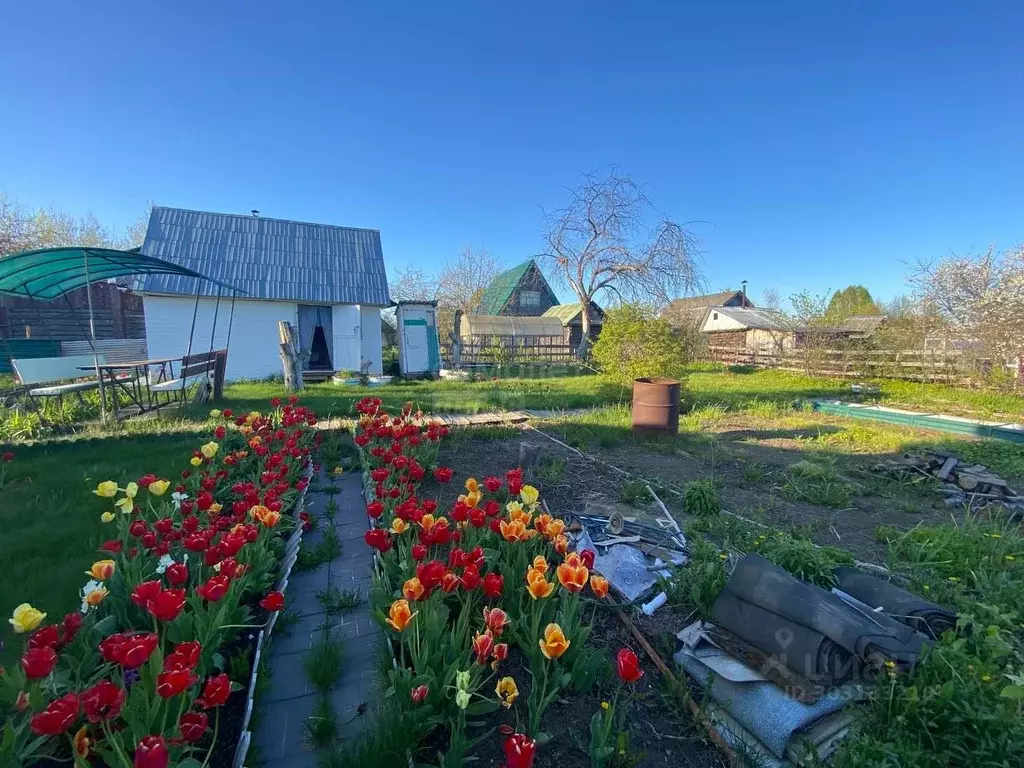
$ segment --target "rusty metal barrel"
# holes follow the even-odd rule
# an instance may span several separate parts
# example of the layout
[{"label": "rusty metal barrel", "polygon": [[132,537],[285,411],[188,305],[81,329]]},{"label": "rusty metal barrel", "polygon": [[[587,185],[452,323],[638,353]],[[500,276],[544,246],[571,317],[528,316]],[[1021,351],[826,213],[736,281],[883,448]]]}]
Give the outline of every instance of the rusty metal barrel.
[{"label": "rusty metal barrel", "polygon": [[674,434],[678,432],[681,384],[678,380],[663,378],[640,378],[634,380],[632,408],[632,428],[635,433],[659,433]]}]

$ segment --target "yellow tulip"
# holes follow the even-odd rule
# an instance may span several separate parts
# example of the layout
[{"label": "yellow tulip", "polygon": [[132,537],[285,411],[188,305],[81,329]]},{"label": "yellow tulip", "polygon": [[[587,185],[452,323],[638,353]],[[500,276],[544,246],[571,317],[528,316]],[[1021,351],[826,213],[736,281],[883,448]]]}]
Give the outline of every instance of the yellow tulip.
[{"label": "yellow tulip", "polygon": [[477,480],[472,477],[465,480],[465,487],[468,493],[477,493],[479,489],[479,485]]},{"label": "yellow tulip", "polygon": [[519,691],[514,679],[506,676],[498,681],[495,691],[503,707],[510,708],[518,697]]},{"label": "yellow tulip", "polygon": [[45,619],[47,614],[40,611],[34,608],[28,603],[24,603],[16,607],[9,622],[13,627],[15,632],[19,634],[32,631],[38,627],[41,622]]},{"label": "yellow tulip", "polygon": [[219,503],[215,502],[210,505],[208,509],[208,514],[216,514],[220,512],[224,507]]},{"label": "yellow tulip", "polygon": [[105,559],[93,563],[90,569],[84,573],[95,579],[101,581],[108,579],[114,573],[116,566],[115,560],[110,559]]},{"label": "yellow tulip", "polygon": [[396,517],[393,521],[390,528],[391,532],[396,535],[400,535],[405,532],[408,528],[408,526],[404,520]]},{"label": "yellow tulip", "polygon": [[136,482],[129,482],[124,490],[125,496],[131,499],[134,499],[138,493],[139,487]]},{"label": "yellow tulip", "polygon": [[160,496],[166,492],[170,486],[170,481],[165,479],[157,480],[151,483],[148,488],[149,492],[153,495]]},{"label": "yellow tulip", "polygon": [[133,510],[135,506],[133,497],[126,496],[115,501],[115,506],[118,507],[123,514],[130,514]]},{"label": "yellow tulip", "polygon": [[219,447],[218,443],[211,441],[201,446],[200,450],[203,456],[208,459],[212,459],[217,454]]},{"label": "yellow tulip", "polygon": [[342,475],[344,472],[344,468],[341,466],[337,466],[332,470],[332,474],[336,476]]},{"label": "yellow tulip", "polygon": [[112,522],[115,518],[114,512],[106,511],[101,514],[101,521],[104,523],[108,523]]},{"label": "yellow tulip", "polygon": [[202,458],[194,456],[190,460],[190,464],[194,467],[199,467],[202,463]]},{"label": "yellow tulip", "polygon": [[386,622],[398,632],[403,632],[416,614],[416,612],[412,612],[407,599],[400,599],[393,602],[389,610],[389,617]]},{"label": "yellow tulip", "polygon": [[74,735],[72,743],[74,753],[79,757],[83,759],[87,758],[90,752],[90,747],[91,741],[88,737],[88,726],[84,725]]},{"label": "yellow tulip", "polygon": [[525,504],[529,506],[536,504],[539,498],[539,491],[534,487],[530,485],[525,485],[521,488],[520,497]]},{"label": "yellow tulip", "polygon": [[112,481],[106,481],[99,483],[94,493],[99,496],[107,498],[112,498],[117,494],[118,488],[117,483]]},{"label": "yellow tulip", "polygon": [[212,409],[209,414],[211,418],[221,418],[222,414],[222,412],[218,409]]}]

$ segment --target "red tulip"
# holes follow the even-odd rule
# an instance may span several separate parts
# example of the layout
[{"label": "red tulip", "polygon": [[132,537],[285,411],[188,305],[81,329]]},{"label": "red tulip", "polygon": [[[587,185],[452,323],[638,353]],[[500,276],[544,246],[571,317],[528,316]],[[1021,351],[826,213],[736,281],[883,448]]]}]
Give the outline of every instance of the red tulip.
[{"label": "red tulip", "polygon": [[433,475],[436,480],[441,483],[447,483],[451,481],[453,474],[453,469],[446,467],[439,467],[434,470]]},{"label": "red tulip", "polygon": [[62,733],[70,727],[77,717],[80,703],[78,695],[74,693],[70,693],[52,702],[46,709],[32,717],[30,725],[32,731],[38,735],[56,735]]},{"label": "red tulip", "polygon": [[461,579],[463,588],[467,591],[471,591],[477,587],[481,581],[479,570],[475,564],[469,564],[464,569]]},{"label": "red tulip", "polygon": [[204,709],[220,706],[226,702],[231,692],[231,683],[227,674],[222,673],[206,680],[202,695],[197,701]]},{"label": "red tulip", "polygon": [[0,458],[5,462],[10,462],[14,460],[15,456],[14,452],[4,452]]},{"label": "red tulip", "polygon": [[429,591],[440,585],[447,572],[445,566],[442,562],[434,560],[429,562],[418,565],[416,569],[416,574],[424,588]]},{"label": "red tulip", "polygon": [[185,606],[185,589],[167,589],[162,591],[148,604],[148,609],[153,616],[160,620],[169,622],[175,620]]},{"label": "red tulip", "polygon": [[391,549],[393,545],[391,538],[385,529],[381,528],[368,530],[364,535],[364,540],[368,545],[384,554]]},{"label": "red tulip", "polygon": [[161,736],[146,736],[137,745],[134,757],[133,768],[167,768],[170,758],[166,740]]},{"label": "red tulip", "polygon": [[29,649],[49,648],[58,645],[60,639],[58,629],[56,625],[49,625],[36,630],[29,636],[27,644]]},{"label": "red tulip", "polygon": [[536,741],[523,734],[515,733],[505,739],[504,750],[506,761],[506,768],[532,768],[536,751]]},{"label": "red tulip", "polygon": [[105,541],[100,547],[100,550],[103,551],[117,554],[121,552],[123,548],[123,542],[117,539]]},{"label": "red tulip", "polygon": [[58,655],[51,646],[27,649],[21,660],[22,667],[28,679],[40,679],[48,676],[56,666]]},{"label": "red tulip", "polygon": [[185,583],[188,579],[188,567],[183,563],[175,563],[167,567],[165,574],[168,580],[172,586],[178,586]]},{"label": "red tulip", "polygon": [[583,563],[588,569],[594,569],[595,553],[592,549],[584,549],[578,552]]},{"label": "red tulip", "polygon": [[179,695],[199,679],[189,669],[183,668],[160,673],[157,677],[156,693],[164,699]]},{"label": "red tulip", "polygon": [[616,657],[616,668],[619,678],[625,683],[634,683],[640,679],[644,673],[640,668],[638,658],[634,652],[627,648],[621,648]]},{"label": "red tulip", "polygon": [[412,689],[410,692],[410,698],[413,703],[421,703],[427,696],[429,692],[429,687],[424,684]]},{"label": "red tulip", "polygon": [[65,615],[60,627],[61,643],[66,644],[72,641],[81,627],[83,622],[83,615],[77,612],[73,612]]},{"label": "red tulip", "polygon": [[476,660],[478,664],[486,664],[490,656],[494,646],[494,639],[489,630],[482,634],[477,632],[474,637],[472,643],[473,650],[476,655]]},{"label": "red tulip", "polygon": [[384,510],[383,504],[379,501],[373,501],[367,505],[367,513],[370,517],[375,519],[380,517]]},{"label": "red tulip", "polygon": [[143,608],[148,608],[149,603],[160,594],[163,587],[159,581],[155,580],[150,580],[138,584],[131,594],[132,601],[137,605]]},{"label": "red tulip", "polygon": [[503,577],[496,572],[492,572],[483,577],[482,584],[482,590],[485,596],[492,599],[501,597],[503,590]]},{"label": "red tulip", "polygon": [[165,657],[162,669],[166,672],[181,669],[192,670],[199,663],[202,652],[202,647],[198,641],[186,641],[178,644],[172,653]]},{"label": "red tulip", "polygon": [[285,605],[284,595],[279,591],[272,591],[263,598],[260,603],[261,607],[268,611],[279,611],[283,609]]},{"label": "red tulip", "polygon": [[411,549],[411,554],[414,561],[421,561],[425,559],[428,553],[427,547],[422,544],[414,544]]},{"label": "red tulip", "polygon": [[179,728],[183,740],[188,743],[195,743],[202,739],[207,729],[208,723],[208,717],[205,713],[193,712],[185,712],[179,720]]},{"label": "red tulip", "polygon": [[145,662],[156,648],[159,642],[158,634],[152,633],[138,633],[133,635],[118,634],[110,635],[99,643],[99,651],[105,661],[116,663],[126,668],[137,668]]},{"label": "red tulip", "polygon": [[492,493],[497,492],[501,488],[502,482],[500,478],[491,476],[485,478],[484,485],[487,490]]},{"label": "red tulip", "polygon": [[104,720],[116,718],[120,713],[125,702],[126,694],[122,688],[109,680],[103,680],[82,693],[81,700],[86,716],[91,723],[98,723]]},{"label": "red tulip", "polygon": [[225,596],[230,585],[230,581],[227,576],[221,575],[217,575],[209,578],[206,583],[196,588],[196,593],[205,600],[209,602],[217,602]]}]

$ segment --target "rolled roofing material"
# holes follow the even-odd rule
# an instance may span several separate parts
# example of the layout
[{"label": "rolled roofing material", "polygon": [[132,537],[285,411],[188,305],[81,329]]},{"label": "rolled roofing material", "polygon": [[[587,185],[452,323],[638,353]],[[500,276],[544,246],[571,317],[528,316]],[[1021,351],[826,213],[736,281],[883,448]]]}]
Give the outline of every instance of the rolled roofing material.
[{"label": "rolled roofing material", "polygon": [[889,582],[852,567],[840,567],[835,570],[838,588],[860,601],[872,607],[880,607],[893,618],[933,638],[937,638],[945,631],[956,626],[957,616],[954,612],[947,610]]}]

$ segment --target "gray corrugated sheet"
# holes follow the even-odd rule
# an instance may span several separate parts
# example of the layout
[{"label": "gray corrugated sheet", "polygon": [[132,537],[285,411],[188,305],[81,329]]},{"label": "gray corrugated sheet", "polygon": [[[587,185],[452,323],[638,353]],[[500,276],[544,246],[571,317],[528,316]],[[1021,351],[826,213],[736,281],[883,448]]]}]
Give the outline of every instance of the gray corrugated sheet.
[{"label": "gray corrugated sheet", "polygon": [[[246,292],[253,298],[321,303],[384,305],[390,304],[379,231],[240,215],[212,213],[154,206],[142,252],[189,268]],[[146,293],[195,295],[195,279],[169,275],[149,275],[142,279],[137,290]],[[210,296],[217,294],[217,286],[203,283],[201,293]]]},{"label": "gray corrugated sheet", "polygon": [[748,328],[768,330],[783,330],[788,327],[784,317],[779,313],[773,310],[748,308],[713,306],[708,309],[708,313],[715,312],[725,315],[742,324]]}]

